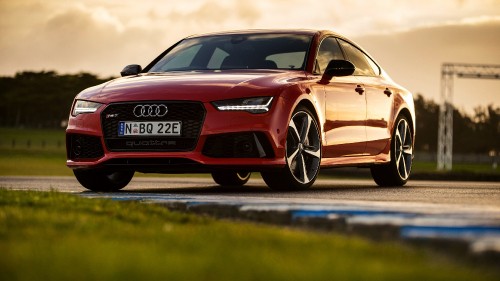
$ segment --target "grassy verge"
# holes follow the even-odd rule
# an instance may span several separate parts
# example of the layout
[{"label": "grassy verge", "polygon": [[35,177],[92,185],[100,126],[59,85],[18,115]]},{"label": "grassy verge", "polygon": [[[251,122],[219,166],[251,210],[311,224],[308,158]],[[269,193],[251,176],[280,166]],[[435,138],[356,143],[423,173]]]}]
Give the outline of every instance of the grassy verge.
[{"label": "grassy verge", "polygon": [[[461,164],[453,163],[453,172],[459,173],[461,172],[481,174],[493,174],[500,175],[500,168],[493,169],[491,164]],[[438,165],[434,162],[415,162],[412,168],[412,172],[421,173],[438,173],[436,170]],[[441,172],[444,173],[446,172]]]},{"label": "grassy verge", "polygon": [[0,190],[0,280],[243,280],[495,280],[495,273],[455,262],[426,252],[392,243],[376,243],[354,237],[347,237],[330,234],[322,234],[244,223],[230,223],[184,214],[173,213],[159,206],[134,202],[118,202],[107,200],[81,198],[77,196],[52,192],[29,192]]},{"label": "grassy verge", "polygon": [[65,166],[66,157],[65,150],[65,135],[64,130],[48,130],[26,129],[0,128],[0,175],[46,175],[50,176],[61,175],[72,175],[71,170]]},{"label": "grassy verge", "polygon": [[64,150],[51,148],[42,149],[38,148],[18,148],[10,149],[0,148],[0,175],[35,175],[50,176],[73,175],[70,169],[65,166],[66,158]]}]

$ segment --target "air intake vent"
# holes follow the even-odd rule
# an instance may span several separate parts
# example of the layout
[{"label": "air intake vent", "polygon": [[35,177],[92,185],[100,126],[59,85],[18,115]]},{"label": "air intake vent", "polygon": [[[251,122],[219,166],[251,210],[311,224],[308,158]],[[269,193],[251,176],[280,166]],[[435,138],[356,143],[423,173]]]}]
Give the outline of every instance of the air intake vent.
[{"label": "air intake vent", "polygon": [[75,134],[68,134],[67,137],[68,157],[72,160],[93,159],[97,159],[104,156],[104,152],[102,147],[100,138],[98,137],[85,135]]}]

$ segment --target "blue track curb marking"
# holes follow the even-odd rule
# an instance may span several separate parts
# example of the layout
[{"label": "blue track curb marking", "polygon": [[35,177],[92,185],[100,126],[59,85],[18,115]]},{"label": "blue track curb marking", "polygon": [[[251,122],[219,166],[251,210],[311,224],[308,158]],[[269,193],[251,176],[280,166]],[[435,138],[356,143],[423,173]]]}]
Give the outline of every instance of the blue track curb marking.
[{"label": "blue track curb marking", "polygon": [[327,218],[328,216],[333,214],[337,215],[348,216],[376,216],[383,215],[388,216],[388,215],[400,218],[409,218],[416,217],[416,214],[398,212],[388,211],[384,211],[362,210],[292,210],[292,219],[302,218],[307,217],[314,217],[318,218],[323,217]]},{"label": "blue track curb marking", "polygon": [[435,226],[402,226],[400,229],[400,233],[403,238],[473,238],[488,237],[493,236],[500,239],[500,227],[482,226],[457,226],[453,227]]}]

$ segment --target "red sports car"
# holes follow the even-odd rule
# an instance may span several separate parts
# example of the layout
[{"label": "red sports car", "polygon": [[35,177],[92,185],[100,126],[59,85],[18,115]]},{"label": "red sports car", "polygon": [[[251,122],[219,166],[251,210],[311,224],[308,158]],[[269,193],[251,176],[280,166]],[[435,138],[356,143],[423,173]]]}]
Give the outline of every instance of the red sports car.
[{"label": "red sports car", "polygon": [[329,31],[297,30],[249,30],[191,36],[180,41],[165,51],[144,68],[138,65],[129,65],[120,73],[123,77],[86,89],[77,95],[73,104],[66,133],[68,166],[72,169],[78,181],[86,188],[97,191],[119,190],[129,183],[135,172],[148,173],[211,173],[216,183],[225,186],[245,185],[252,172],[260,172],[267,185],[275,190],[291,190],[306,189],[314,183],[320,169],[343,166],[368,167],[376,183],[381,186],[401,186],[407,182],[411,170],[415,132],[415,116],[412,94],[391,80],[378,64],[361,48],[347,38]]}]

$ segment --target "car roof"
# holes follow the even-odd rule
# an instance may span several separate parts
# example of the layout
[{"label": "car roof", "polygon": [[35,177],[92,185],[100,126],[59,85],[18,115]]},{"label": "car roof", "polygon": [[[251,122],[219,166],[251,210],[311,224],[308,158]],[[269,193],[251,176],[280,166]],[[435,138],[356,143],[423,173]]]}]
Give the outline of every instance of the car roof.
[{"label": "car roof", "polygon": [[217,32],[201,34],[192,35],[186,38],[193,38],[209,36],[227,35],[242,34],[292,34],[311,35],[315,35],[319,33],[328,33],[335,34],[334,32],[328,31],[324,31],[308,29],[249,29],[245,30],[233,30]]},{"label": "car roof", "polygon": [[322,38],[325,36],[334,36],[355,44],[356,45],[353,41],[347,38],[341,34],[328,30],[301,29],[247,29],[245,30],[232,30],[201,34],[196,34],[186,37],[185,39],[191,38],[195,38],[211,36],[227,35],[248,34],[291,34],[306,35],[315,36],[318,38]]}]

